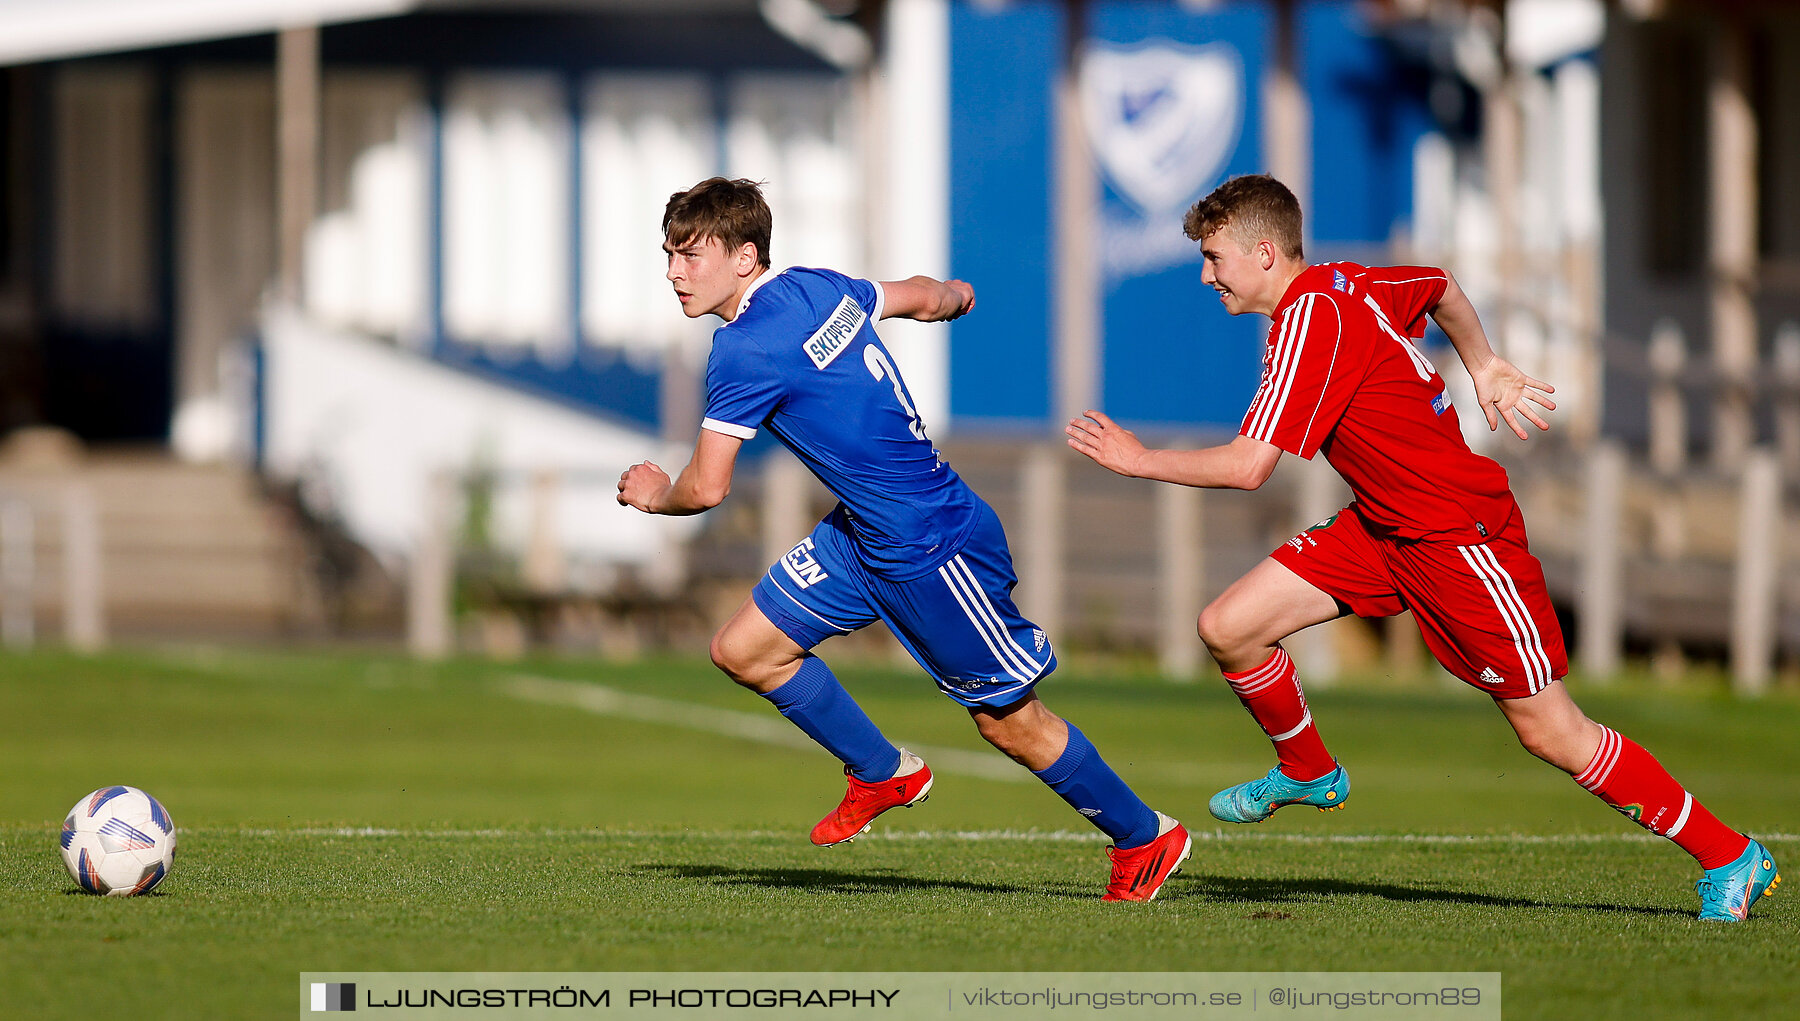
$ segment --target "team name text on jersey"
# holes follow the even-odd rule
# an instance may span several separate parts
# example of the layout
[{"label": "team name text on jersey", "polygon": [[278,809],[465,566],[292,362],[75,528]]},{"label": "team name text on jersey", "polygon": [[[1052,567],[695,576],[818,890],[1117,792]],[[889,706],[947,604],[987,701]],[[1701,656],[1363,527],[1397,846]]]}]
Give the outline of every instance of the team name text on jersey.
[{"label": "team name text on jersey", "polygon": [[843,351],[867,319],[867,312],[849,296],[844,296],[825,323],[803,343],[804,349],[817,369],[825,369]]}]

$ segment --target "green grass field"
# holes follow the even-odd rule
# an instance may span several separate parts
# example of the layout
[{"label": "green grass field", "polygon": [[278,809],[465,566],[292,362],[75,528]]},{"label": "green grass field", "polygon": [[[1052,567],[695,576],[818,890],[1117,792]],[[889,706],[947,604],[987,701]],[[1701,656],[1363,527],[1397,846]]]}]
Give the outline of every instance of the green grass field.
[{"label": "green grass field", "polygon": [[[1800,1018],[1797,892],[1766,899],[1747,925],[1697,923],[1692,860],[1632,826],[1518,747],[1489,701],[1469,689],[1340,687],[1310,693],[1323,733],[1355,781],[1347,809],[1330,815],[1289,809],[1264,825],[1221,831],[1204,809],[1211,791],[1268,769],[1269,747],[1221,682],[1187,685],[1067,665],[1041,689],[1047,704],[1078,723],[1147,799],[1195,831],[1195,856],[1152,905],[1101,904],[1105,843],[1023,770],[998,769],[964,715],[909,669],[842,668],[847,685],[898,742],[926,750],[940,776],[929,804],[887,816],[856,845],[821,852],[805,834],[843,791],[834,763],[819,752],[785,744],[786,722],[700,661],[419,665],[374,655],[195,651],[79,658],[52,653],[0,657],[0,1015],[11,1017],[289,1018],[301,971],[516,971],[787,970],[982,971],[1502,971],[1506,1018]],[[1587,712],[1646,745],[1724,820],[1761,837],[1794,874],[1800,862],[1800,705],[1786,693],[1753,704],[1638,685],[1602,691],[1575,686]],[[154,896],[109,900],[78,894],[56,855],[55,830],[77,797],[112,782],[143,786],[165,802],[181,830],[178,867]]]}]

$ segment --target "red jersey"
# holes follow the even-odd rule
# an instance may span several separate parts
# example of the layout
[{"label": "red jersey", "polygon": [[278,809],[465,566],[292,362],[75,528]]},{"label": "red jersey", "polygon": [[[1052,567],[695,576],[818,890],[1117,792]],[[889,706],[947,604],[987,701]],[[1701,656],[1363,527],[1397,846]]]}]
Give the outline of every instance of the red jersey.
[{"label": "red jersey", "polygon": [[1417,267],[1367,268],[1347,262],[1309,266],[1289,287],[1276,310],[1263,359],[1263,376],[1239,432],[1309,460],[1319,451],[1350,486],[1363,519],[1378,534],[1479,544],[1504,527],[1517,510],[1505,470],[1469,449],[1442,378],[1413,342],[1424,335],[1425,315],[1441,298],[1449,280],[1443,270]]}]

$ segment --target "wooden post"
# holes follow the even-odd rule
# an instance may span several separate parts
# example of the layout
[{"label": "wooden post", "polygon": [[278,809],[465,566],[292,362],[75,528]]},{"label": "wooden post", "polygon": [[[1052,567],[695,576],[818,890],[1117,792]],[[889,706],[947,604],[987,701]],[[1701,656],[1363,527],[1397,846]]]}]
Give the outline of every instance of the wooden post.
[{"label": "wooden post", "polygon": [[562,487],[562,474],[554,469],[544,469],[532,473],[530,483],[530,522],[522,571],[524,583],[532,591],[544,594],[561,592],[566,586],[565,561],[557,533],[556,518]]},{"label": "wooden post", "polygon": [[812,517],[809,511],[810,474],[803,464],[785,450],[771,452],[763,462],[763,498],[762,543],[764,563],[773,565],[810,533]]},{"label": "wooden post", "polygon": [[1786,322],[1777,332],[1774,343],[1776,447],[1785,478],[1800,478],[1800,323]]},{"label": "wooden post", "polygon": [[677,338],[666,344],[662,352],[662,373],[660,391],[661,439],[674,447],[693,444],[696,429],[703,416],[703,382],[699,375],[703,367],[697,367],[684,338]]},{"label": "wooden post", "polygon": [[1578,647],[1585,672],[1591,680],[1602,681],[1617,673],[1622,660],[1623,622],[1623,560],[1621,548],[1621,532],[1626,460],[1624,452],[1615,441],[1603,440],[1590,453],[1586,484],[1585,538],[1581,558],[1580,633]]},{"label": "wooden post", "polygon": [[[1520,304],[1521,255],[1519,215],[1522,169],[1523,133],[1515,77],[1506,62],[1504,4],[1492,9],[1481,5],[1474,9],[1477,17],[1492,17],[1491,50],[1487,50],[1481,63],[1488,65],[1480,77],[1483,120],[1482,156],[1493,210],[1495,235],[1494,268],[1498,282],[1497,313],[1487,332],[1502,347],[1515,333],[1511,326]],[[1502,350],[1502,354],[1516,360],[1518,353]]]},{"label": "wooden post", "polygon": [[1744,465],[1740,503],[1739,543],[1733,595],[1731,634],[1731,656],[1734,692],[1753,697],[1766,691],[1772,673],[1780,565],[1781,484],[1780,467],[1775,455],[1764,447],[1750,450]]},{"label": "wooden post", "polygon": [[1189,681],[1197,677],[1202,664],[1201,648],[1195,625],[1203,603],[1204,573],[1202,491],[1193,487],[1165,484],[1155,487],[1158,526],[1159,616],[1158,640],[1159,662],[1164,675]]},{"label": "wooden post", "polygon": [[[1654,325],[1647,351],[1649,372],[1648,417],[1649,459],[1658,493],[1650,508],[1650,555],[1664,565],[1683,557],[1687,545],[1685,504],[1676,489],[1688,461],[1689,427],[1682,377],[1688,362],[1687,344],[1681,327],[1671,319],[1661,319]],[[1678,640],[1661,636],[1652,652],[1653,672],[1665,679],[1678,678],[1686,672],[1685,658]]]},{"label": "wooden post", "polygon": [[413,656],[424,659],[440,659],[449,655],[454,646],[454,611],[456,479],[450,471],[432,472],[426,482],[420,526],[410,565],[408,598],[408,630],[409,648]]},{"label": "wooden post", "polygon": [[68,646],[80,652],[95,652],[107,645],[103,603],[103,566],[97,505],[91,487],[73,482],[65,489],[63,507],[63,634]]},{"label": "wooden post", "polygon": [[317,211],[321,91],[320,30],[316,25],[285,28],[277,34],[277,88],[278,150],[277,167],[278,281],[282,298],[294,304],[302,301],[305,236]]},{"label": "wooden post", "polygon": [[1708,92],[1709,218],[1708,228],[1713,365],[1718,379],[1714,400],[1713,464],[1729,471],[1742,464],[1754,437],[1750,392],[1757,369],[1757,320],[1751,290],[1758,268],[1757,234],[1758,219],[1756,122],[1751,103],[1751,42],[1748,27],[1733,18],[1721,18],[1714,41],[1711,80]]},{"label": "wooden post", "polygon": [[1021,578],[1018,601],[1022,613],[1046,632],[1054,643],[1062,634],[1065,566],[1064,559],[1064,533],[1067,514],[1066,449],[1062,444],[1033,444],[1021,464],[1020,497],[1019,571]]},{"label": "wooden post", "polygon": [[1103,380],[1102,275],[1098,266],[1100,186],[1098,172],[1082,120],[1077,79],[1085,28],[1086,4],[1080,0],[1069,0],[1064,10],[1068,21],[1063,69],[1055,87],[1054,127],[1054,278],[1052,431],[1060,435],[1061,423],[1097,406]]},{"label": "wooden post", "polygon": [[1271,174],[1286,185],[1299,201],[1303,209],[1310,208],[1311,132],[1308,98],[1300,79],[1297,50],[1297,32],[1294,0],[1276,0],[1273,9],[1274,60],[1269,63],[1263,84],[1266,165]]},{"label": "wooden post", "polygon": [[0,498],[0,642],[9,648],[29,649],[34,642],[35,632],[34,582],[35,576],[35,536],[33,510],[29,502],[22,498]]},{"label": "wooden post", "polygon": [[1648,361],[1651,377],[1648,403],[1650,462],[1657,472],[1666,477],[1678,475],[1685,467],[1687,448],[1687,419],[1682,387],[1682,376],[1687,360],[1686,343],[1679,325],[1668,319],[1662,319],[1654,327],[1648,348]]},{"label": "wooden post", "polygon": [[1382,626],[1383,640],[1385,644],[1385,667],[1392,677],[1411,679],[1420,676],[1426,668],[1426,650],[1416,618],[1408,611],[1385,619]]}]

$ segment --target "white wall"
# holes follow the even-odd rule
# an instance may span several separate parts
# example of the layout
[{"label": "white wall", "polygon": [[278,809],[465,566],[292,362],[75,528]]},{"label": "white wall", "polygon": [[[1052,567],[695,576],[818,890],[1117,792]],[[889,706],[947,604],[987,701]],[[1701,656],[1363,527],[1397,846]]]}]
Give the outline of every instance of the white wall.
[{"label": "white wall", "polygon": [[[427,478],[438,469],[466,470],[480,459],[493,468],[518,473],[553,470],[588,474],[585,486],[565,486],[552,529],[575,566],[571,576],[605,579],[607,564],[638,564],[653,578],[668,568],[679,571],[681,542],[698,528],[697,518],[656,518],[616,504],[614,482],[627,465],[649,458],[674,473],[685,463],[688,450],[666,450],[655,438],[477,379],[394,347],[320,327],[290,312],[275,311],[265,320],[265,460],[277,476],[311,477],[326,486],[351,533],[392,564],[407,556],[422,528]],[[496,502],[496,536],[503,549],[524,550],[530,516],[528,484],[503,488]]]}]

